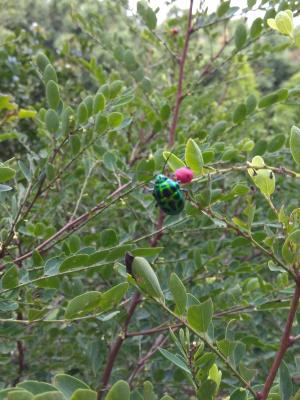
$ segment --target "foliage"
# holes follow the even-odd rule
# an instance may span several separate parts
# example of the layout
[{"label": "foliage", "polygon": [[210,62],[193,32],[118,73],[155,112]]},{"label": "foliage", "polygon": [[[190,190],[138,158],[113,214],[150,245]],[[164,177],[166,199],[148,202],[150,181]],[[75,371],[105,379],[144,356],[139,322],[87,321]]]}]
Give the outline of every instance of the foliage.
[{"label": "foliage", "polygon": [[[159,25],[156,13],[147,2],[138,2],[137,10],[130,10],[127,1],[24,1],[19,7],[9,1],[1,14],[0,89],[0,337],[0,399],[158,399],[298,399],[300,318],[296,314],[300,294],[298,265],[300,240],[298,190],[300,154],[299,106],[298,35],[292,19],[300,13],[297,1],[247,1],[248,8],[232,7],[229,1],[222,1],[217,11],[209,14],[203,4],[194,14],[171,7],[167,20]],[[185,190],[185,210],[178,215],[163,215],[150,192],[155,175],[163,173],[173,179],[179,169],[190,172],[180,190]],[[249,25],[246,17],[253,7],[264,15]],[[280,351],[275,358],[279,361],[275,374],[270,368],[280,344]]]}]

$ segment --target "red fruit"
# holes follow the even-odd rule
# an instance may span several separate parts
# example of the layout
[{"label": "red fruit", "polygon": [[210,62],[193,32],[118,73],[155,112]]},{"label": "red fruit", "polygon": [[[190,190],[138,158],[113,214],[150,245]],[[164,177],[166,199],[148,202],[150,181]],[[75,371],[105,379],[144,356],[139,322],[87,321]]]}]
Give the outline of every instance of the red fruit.
[{"label": "red fruit", "polygon": [[175,172],[176,179],[182,183],[188,183],[192,181],[193,177],[193,171],[187,167],[184,167],[177,169]]},{"label": "red fruit", "polygon": [[172,36],[176,36],[179,32],[179,28],[175,27],[170,30]]}]

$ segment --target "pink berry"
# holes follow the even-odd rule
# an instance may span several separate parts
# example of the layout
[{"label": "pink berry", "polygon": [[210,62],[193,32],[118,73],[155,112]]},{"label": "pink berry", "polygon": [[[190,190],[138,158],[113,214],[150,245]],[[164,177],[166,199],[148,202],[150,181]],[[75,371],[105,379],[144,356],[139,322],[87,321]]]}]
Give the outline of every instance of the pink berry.
[{"label": "pink berry", "polygon": [[193,177],[193,171],[187,167],[184,167],[177,169],[175,172],[176,179],[182,183],[188,183],[192,181]]}]

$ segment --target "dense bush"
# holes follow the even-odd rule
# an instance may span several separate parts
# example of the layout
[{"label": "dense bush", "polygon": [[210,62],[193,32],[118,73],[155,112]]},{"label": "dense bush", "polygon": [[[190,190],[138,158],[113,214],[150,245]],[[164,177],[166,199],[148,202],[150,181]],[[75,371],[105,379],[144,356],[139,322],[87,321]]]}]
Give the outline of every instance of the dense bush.
[{"label": "dense bush", "polygon": [[[232,7],[229,1],[222,1],[215,13],[208,14],[204,1],[192,12],[193,1],[186,1],[186,11],[171,7],[166,21],[158,26],[156,12],[145,2],[138,2],[137,10],[130,10],[127,1],[26,1],[19,6],[9,0],[1,13],[0,88],[0,277],[0,399],[75,400],[88,399],[218,399],[299,399],[299,356],[300,320],[296,313],[300,297],[299,248],[300,243],[298,191],[300,155],[299,102],[299,35],[292,23],[300,8],[299,1],[247,1],[248,7]],[[178,169],[189,167],[194,180],[177,185],[174,180],[183,176]],[[171,178],[170,187],[160,191],[155,177],[162,173]],[[248,16],[254,9],[264,15],[249,23]],[[166,204],[171,189],[180,197]],[[179,198],[185,199],[185,209],[180,211]],[[151,193],[155,181],[156,200]]]}]

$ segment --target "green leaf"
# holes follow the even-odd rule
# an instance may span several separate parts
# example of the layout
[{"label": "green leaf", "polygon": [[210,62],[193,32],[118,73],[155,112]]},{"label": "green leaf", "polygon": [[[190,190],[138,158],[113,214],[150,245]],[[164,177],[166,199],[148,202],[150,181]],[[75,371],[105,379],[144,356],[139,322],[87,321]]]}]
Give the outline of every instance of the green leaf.
[{"label": "green leaf", "polygon": [[288,366],[286,364],[284,361],[282,361],[279,370],[279,376],[280,396],[281,400],[290,400],[290,399],[293,394],[293,385]]},{"label": "green leaf", "polygon": [[258,17],[253,22],[250,29],[250,34],[251,38],[257,38],[261,33],[263,29],[263,22],[262,18]]},{"label": "green leaf", "polygon": [[290,11],[288,10],[284,11],[281,11],[276,14],[275,21],[276,26],[280,33],[287,35],[292,36],[293,30],[293,19],[291,15],[286,11]]},{"label": "green leaf", "polygon": [[61,134],[64,135],[69,132],[71,124],[74,122],[73,111],[71,107],[68,107],[64,109],[61,115],[61,122],[62,120],[61,127]]},{"label": "green leaf", "polygon": [[223,353],[226,358],[231,357],[233,354],[236,344],[236,343],[227,339],[223,339],[218,341],[217,342],[217,346],[219,350]]},{"label": "green leaf", "polygon": [[123,118],[124,118],[122,113],[118,112],[112,112],[108,117],[108,123],[110,127],[111,128],[115,128],[122,124]]},{"label": "green leaf", "polygon": [[230,5],[230,0],[226,1],[221,2],[220,6],[217,9],[216,13],[218,18],[220,18],[224,15],[226,14],[229,9]]},{"label": "green leaf", "polygon": [[239,104],[234,111],[233,116],[233,121],[235,124],[239,124],[246,118],[247,112],[246,105],[244,104]]},{"label": "green leaf", "polygon": [[255,95],[251,94],[252,95],[249,95],[246,101],[246,105],[247,113],[248,114],[252,113],[255,109],[257,105],[257,100]]},{"label": "green leaf", "polygon": [[47,392],[39,394],[35,396],[34,396],[33,400],[65,400],[65,399],[62,393],[58,392],[56,392],[50,391],[52,392]]},{"label": "green leaf", "polygon": [[112,229],[104,229],[101,233],[100,240],[101,238],[101,245],[104,247],[112,247],[118,244],[119,241],[118,238],[116,231]]},{"label": "green leaf", "polygon": [[231,400],[247,400],[247,393],[245,389],[243,388],[238,388],[231,394],[230,399]]},{"label": "green leaf", "polygon": [[32,400],[34,396],[33,395],[33,394],[25,390],[16,389],[11,391],[8,394],[7,400]]},{"label": "green leaf", "polygon": [[258,105],[260,109],[261,108],[265,108],[270,106],[278,102],[286,100],[288,96],[288,90],[286,89],[280,89],[261,98]]},{"label": "green leaf", "polygon": [[170,106],[168,104],[164,104],[161,108],[160,110],[160,114],[161,120],[166,121],[170,117],[171,111]]},{"label": "green leaf", "polygon": [[285,142],[285,135],[281,134],[279,134],[272,138],[268,144],[268,152],[275,152],[279,150],[284,146]]},{"label": "green leaf", "polygon": [[150,30],[152,30],[156,28],[157,22],[156,14],[154,12],[149,6],[141,1],[140,0],[137,4],[137,11],[139,15],[140,15],[147,26]]},{"label": "green leaf", "polygon": [[37,267],[43,265],[44,261],[41,255],[38,250],[34,250],[32,254],[32,258],[34,267]]},{"label": "green leaf", "polygon": [[95,124],[95,130],[96,132],[101,134],[102,133],[105,131],[108,125],[108,121],[106,117],[100,113],[98,113],[96,117]]},{"label": "green leaf", "polygon": [[97,93],[94,99],[93,108],[93,113],[96,114],[99,112],[104,110],[106,102],[104,95],[101,93]]},{"label": "green leaf", "polygon": [[15,176],[16,172],[15,170],[9,167],[0,166],[0,183],[2,183],[12,179]]},{"label": "green leaf", "polygon": [[128,71],[134,71],[138,68],[138,64],[137,64],[136,60],[132,51],[128,49],[128,50],[125,51],[124,56],[124,60],[125,66]]},{"label": "green leaf", "polygon": [[19,160],[18,165],[22,173],[28,182],[30,182],[32,178],[32,174],[29,167],[24,163],[24,162],[20,161]]},{"label": "green leaf", "polygon": [[54,384],[63,395],[64,396],[66,400],[69,400],[74,392],[79,389],[90,389],[90,388],[87,384],[80,380],[72,376],[65,374],[57,374],[54,378]]},{"label": "green leaf", "polygon": [[149,180],[153,178],[154,168],[155,170],[155,164],[154,159],[151,159],[147,160],[143,159],[137,163],[136,170],[137,180],[140,181],[145,181]]},{"label": "green leaf", "polygon": [[123,87],[123,81],[119,80],[116,80],[111,83],[109,88],[110,90],[110,99],[114,99],[121,91]]},{"label": "green leaf", "polygon": [[284,243],[282,249],[282,255],[285,261],[291,264],[298,260],[300,256],[300,230],[298,229],[289,234]]},{"label": "green leaf", "polygon": [[180,358],[177,355],[173,354],[165,349],[161,348],[158,349],[163,356],[173,364],[175,365],[189,374],[191,374],[191,372],[190,370],[184,361]]},{"label": "green leaf", "polygon": [[130,400],[130,390],[129,386],[127,382],[122,380],[119,380],[112,386],[105,398],[105,400]]},{"label": "green leaf", "polygon": [[88,114],[88,118],[89,117],[92,115],[93,111],[93,109],[94,99],[92,95],[88,95],[83,101],[86,106]]},{"label": "green leaf", "polygon": [[26,390],[35,395],[46,392],[55,391],[57,391],[57,388],[50,384],[42,382],[31,380],[27,380],[29,381],[24,381],[18,384],[17,387],[20,388],[26,389]]},{"label": "green leaf", "polygon": [[213,303],[211,299],[209,299],[205,301],[205,302],[198,305],[194,305],[188,308],[187,319],[192,328],[201,333],[203,333],[207,332],[209,325],[211,322],[213,314]]},{"label": "green leaf", "polygon": [[139,257],[135,257],[132,264],[132,268],[133,276],[138,284],[144,292],[155,298],[159,299],[164,300],[164,296],[162,291],[157,277],[154,271],[151,266],[145,258]]},{"label": "green leaf", "polygon": [[154,12],[149,6],[148,8],[145,15],[145,22],[148,28],[152,30],[154,30],[156,28],[157,22],[156,14]]},{"label": "green leaf", "polygon": [[77,255],[73,255],[65,259],[60,266],[59,269],[60,272],[63,272],[81,267],[88,265],[89,261],[89,255],[85,254],[79,254]]},{"label": "green leaf", "polygon": [[240,23],[236,28],[234,37],[235,41],[235,45],[237,50],[239,50],[243,47],[246,42],[247,38],[247,29],[245,25],[246,24]]},{"label": "green leaf", "polygon": [[28,320],[31,321],[35,320],[40,319],[48,313],[50,311],[46,308],[40,309],[39,309],[32,308],[28,309]]},{"label": "green leaf", "polygon": [[70,300],[66,308],[65,315],[65,319],[71,319],[83,316],[99,308],[99,304],[102,297],[102,293],[95,291],[91,291],[82,294]]},{"label": "green leaf", "polygon": [[143,386],[144,386],[143,394],[144,400],[157,400],[157,398],[154,392],[153,386],[151,382],[149,381],[145,381]]},{"label": "green leaf", "polygon": [[0,184],[0,193],[2,192],[6,192],[12,190],[12,187],[8,186],[9,185],[4,185]]},{"label": "green leaf", "polygon": [[212,133],[212,136],[217,136],[221,133],[224,132],[228,124],[227,121],[223,120],[219,121],[213,126],[211,133]]},{"label": "green leaf", "polygon": [[[294,126],[291,128],[290,141],[290,150],[293,157],[293,158],[298,165],[300,165],[300,130],[298,127]],[[1,180],[1,172],[0,173],[0,182]],[[1,171],[1,167],[0,170]]]},{"label": "green leaf", "polygon": [[0,94],[0,110],[13,110],[17,108],[17,106],[16,104],[12,102],[12,97],[10,95],[6,95]]},{"label": "green leaf", "polygon": [[187,295],[186,290],[184,285],[176,273],[172,272],[170,277],[169,284],[170,290],[174,299],[176,306],[177,310],[180,315],[185,313],[187,302]]},{"label": "green leaf", "polygon": [[72,395],[71,399],[69,400],[97,400],[97,392],[87,389],[77,389]]},{"label": "green leaf", "polygon": [[268,143],[266,140],[262,139],[261,139],[256,142],[254,147],[251,154],[262,155],[266,152]]},{"label": "green leaf", "polygon": [[77,134],[73,134],[70,139],[70,143],[73,155],[77,155],[80,151],[81,147],[81,143],[80,136]]},{"label": "green leaf", "polygon": [[79,124],[85,124],[87,122],[88,118],[88,110],[86,105],[85,102],[81,102],[78,107],[77,110],[77,119]]},{"label": "green leaf", "polygon": [[163,154],[164,159],[166,160],[168,165],[172,171],[175,171],[180,168],[186,166],[184,162],[177,157],[177,156],[170,152],[166,151],[164,151]]},{"label": "green leaf", "polygon": [[54,68],[51,64],[48,64],[45,69],[43,75],[44,82],[47,84],[51,80],[57,83],[57,76],[56,72]]},{"label": "green leaf", "polygon": [[201,400],[205,398],[205,400],[213,400],[215,397],[215,393],[217,386],[216,382],[212,381],[214,380],[206,379],[201,385],[198,391],[197,392],[197,399]]},{"label": "green leaf", "polygon": [[48,64],[50,64],[50,61],[47,56],[43,53],[38,53],[36,58],[36,62],[38,67],[42,73],[43,73]]},{"label": "green leaf", "polygon": [[46,166],[45,170],[46,174],[48,180],[51,181],[55,178],[55,170],[53,165],[49,163]]},{"label": "green leaf", "polygon": [[12,132],[14,133],[0,133],[0,142],[7,140],[16,139],[18,139],[19,136],[18,133]]},{"label": "green leaf", "polygon": [[107,311],[114,307],[118,306],[127,291],[129,286],[128,282],[123,282],[113,287],[107,291],[103,293],[102,292],[101,298],[99,304],[101,311]]},{"label": "green leaf", "polygon": [[79,251],[81,244],[81,240],[79,236],[75,234],[73,234],[69,239],[69,240],[68,244],[71,252],[74,253]]},{"label": "green leaf", "polygon": [[161,247],[149,247],[145,248],[138,248],[131,250],[131,254],[135,257],[139,256],[140,257],[154,257],[161,253],[161,251],[165,248]]},{"label": "green leaf", "polygon": [[53,109],[56,109],[58,106],[60,102],[60,97],[58,85],[52,80],[50,80],[46,85],[46,95],[49,106]]},{"label": "green leaf", "polygon": [[18,309],[19,307],[18,303],[14,301],[8,300],[0,300],[0,311],[6,312],[9,311],[14,311]]},{"label": "green leaf", "polygon": [[202,153],[196,142],[192,139],[189,139],[186,144],[185,151],[185,161],[187,166],[196,174],[201,174],[203,170],[203,160]]},{"label": "green leaf", "polygon": [[59,127],[59,119],[57,114],[55,110],[52,109],[48,109],[45,116],[45,122],[47,130],[51,133],[55,133],[58,131]]},{"label": "green leaf", "polygon": [[108,254],[106,256],[106,261],[114,261],[119,258],[124,256],[127,251],[131,250],[132,246],[131,244],[126,244],[128,245],[124,245],[118,246],[109,250]]},{"label": "green leaf", "polygon": [[141,83],[142,89],[147,93],[151,93],[153,88],[152,86],[152,82],[151,82],[150,78],[146,77],[144,77]]},{"label": "green leaf", "polygon": [[2,278],[2,288],[5,289],[9,289],[17,286],[19,282],[19,272],[16,266],[14,265],[8,269],[4,274]]},{"label": "green leaf", "polygon": [[216,392],[218,391],[221,381],[222,376],[222,372],[218,369],[217,364],[213,364],[209,371],[208,378],[216,383]]}]

